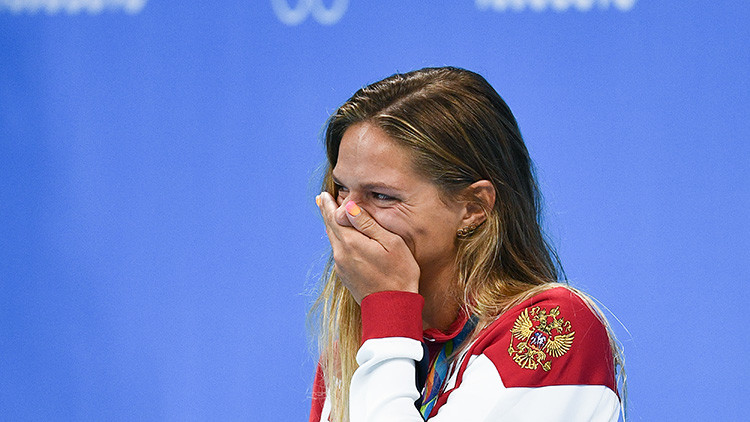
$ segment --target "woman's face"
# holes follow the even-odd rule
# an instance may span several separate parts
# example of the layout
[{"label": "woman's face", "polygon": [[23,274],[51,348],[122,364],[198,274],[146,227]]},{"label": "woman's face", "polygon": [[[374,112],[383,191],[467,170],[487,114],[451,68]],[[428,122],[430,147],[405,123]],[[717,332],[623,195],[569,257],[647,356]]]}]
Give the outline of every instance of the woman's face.
[{"label": "woman's face", "polygon": [[443,201],[440,197],[438,187],[423,175],[415,171],[410,152],[390,139],[379,127],[366,123],[361,123],[352,126],[345,131],[340,145],[337,163],[332,172],[338,191],[337,203],[341,205],[351,200],[366,210],[383,228],[400,236],[410,249],[421,270],[421,282],[453,270],[456,252],[456,232],[462,225],[465,209],[461,202],[450,200]]}]

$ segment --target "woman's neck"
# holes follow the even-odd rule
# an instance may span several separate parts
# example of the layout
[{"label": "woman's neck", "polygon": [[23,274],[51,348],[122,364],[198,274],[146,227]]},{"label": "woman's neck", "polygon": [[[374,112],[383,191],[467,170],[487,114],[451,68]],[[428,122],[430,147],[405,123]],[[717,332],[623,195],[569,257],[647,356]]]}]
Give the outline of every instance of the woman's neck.
[{"label": "woman's neck", "polygon": [[419,289],[419,293],[424,297],[425,303],[422,314],[423,320],[423,329],[434,328],[445,332],[456,319],[460,308],[455,291],[456,270],[451,266],[447,266],[442,269],[429,274],[422,273]]}]

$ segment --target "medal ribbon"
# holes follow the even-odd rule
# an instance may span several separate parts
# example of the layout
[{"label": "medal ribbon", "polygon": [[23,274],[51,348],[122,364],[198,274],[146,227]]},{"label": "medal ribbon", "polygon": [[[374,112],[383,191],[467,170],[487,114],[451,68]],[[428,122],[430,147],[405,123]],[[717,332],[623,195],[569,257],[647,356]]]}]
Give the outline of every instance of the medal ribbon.
[{"label": "medal ribbon", "polygon": [[420,408],[420,412],[425,420],[429,417],[430,413],[436,402],[440,391],[447,375],[449,367],[449,363],[448,359],[455,350],[457,350],[476,325],[477,321],[477,317],[471,317],[466,323],[458,335],[445,343],[433,361],[426,379],[425,385],[422,391],[422,404]]}]

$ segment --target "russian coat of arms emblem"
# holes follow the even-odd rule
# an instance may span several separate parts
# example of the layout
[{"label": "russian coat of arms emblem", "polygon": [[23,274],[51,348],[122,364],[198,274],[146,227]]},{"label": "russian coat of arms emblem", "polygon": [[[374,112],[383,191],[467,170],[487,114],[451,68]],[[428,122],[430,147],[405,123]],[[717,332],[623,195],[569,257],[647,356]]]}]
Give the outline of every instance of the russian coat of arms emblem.
[{"label": "russian coat of arms emblem", "polygon": [[508,351],[510,356],[521,368],[535,370],[540,367],[545,371],[549,371],[551,367],[551,360],[564,355],[569,351],[572,345],[575,333],[572,329],[571,323],[560,316],[559,306],[548,311],[540,306],[524,309],[515,321],[511,331],[512,335]]}]

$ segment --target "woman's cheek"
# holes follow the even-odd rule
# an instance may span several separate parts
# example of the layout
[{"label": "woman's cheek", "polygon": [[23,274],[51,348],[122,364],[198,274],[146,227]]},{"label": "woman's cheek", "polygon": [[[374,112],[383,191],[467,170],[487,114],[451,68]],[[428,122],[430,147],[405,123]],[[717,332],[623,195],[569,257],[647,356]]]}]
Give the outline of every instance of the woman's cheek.
[{"label": "woman's cheek", "polygon": [[403,220],[403,216],[396,214],[393,209],[376,209],[371,212],[368,209],[368,211],[378,224],[385,229],[399,236],[404,240],[411,251],[414,252],[414,244],[410,226],[407,221]]}]

